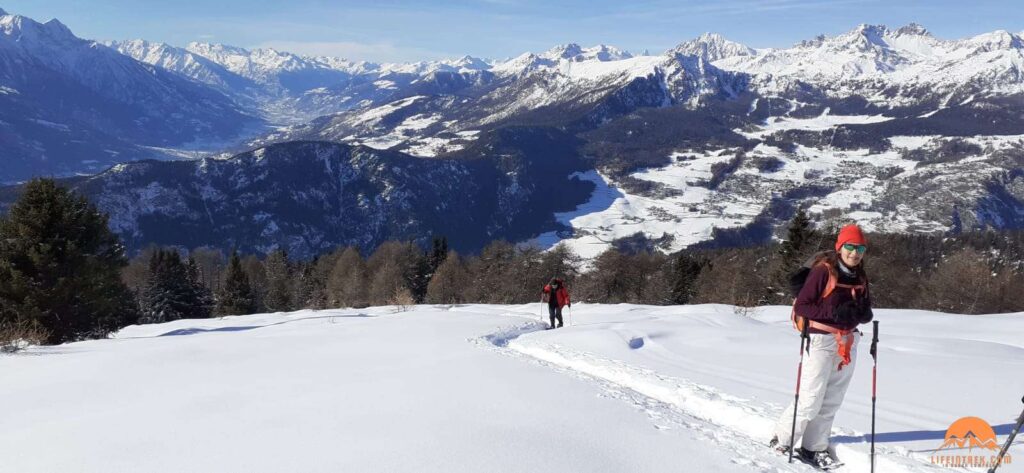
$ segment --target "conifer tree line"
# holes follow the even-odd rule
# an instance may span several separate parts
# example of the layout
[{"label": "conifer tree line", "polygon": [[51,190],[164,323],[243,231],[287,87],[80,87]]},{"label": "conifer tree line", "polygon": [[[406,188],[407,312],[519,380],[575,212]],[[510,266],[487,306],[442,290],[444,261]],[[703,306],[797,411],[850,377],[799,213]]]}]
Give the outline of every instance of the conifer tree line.
[{"label": "conifer tree line", "polygon": [[[539,301],[541,287],[554,276],[565,280],[575,301],[596,303],[677,304],[722,303],[744,307],[791,303],[787,276],[818,251],[832,248],[837,228],[815,224],[800,210],[775,243],[741,248],[686,250],[672,254],[616,246],[585,262],[562,244],[546,251],[503,241],[492,242],[475,255],[462,255],[448,247],[445,237],[434,237],[426,249],[412,242],[387,241],[365,256],[357,247],[341,247],[308,261],[296,261],[280,249],[261,257],[207,248],[190,249],[150,247],[127,260],[120,239],[108,229],[107,217],[84,199],[44,178],[28,182],[19,201],[0,219],[0,350],[9,339],[56,343],[100,337],[129,324],[267,312],[386,305],[486,303],[517,304]],[[1024,311],[1024,231],[966,233],[954,236],[871,234],[867,262],[875,305],[884,308],[911,308],[968,314]]]}]

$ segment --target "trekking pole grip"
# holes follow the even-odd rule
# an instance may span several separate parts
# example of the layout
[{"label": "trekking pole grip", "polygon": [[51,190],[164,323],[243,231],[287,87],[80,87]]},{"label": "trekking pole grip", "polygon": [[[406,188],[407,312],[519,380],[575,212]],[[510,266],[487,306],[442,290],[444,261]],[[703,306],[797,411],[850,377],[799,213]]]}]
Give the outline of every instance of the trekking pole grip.
[{"label": "trekking pole grip", "polygon": [[879,321],[873,321],[873,329],[872,340],[870,349],[870,353],[873,359],[877,359],[877,344],[879,340],[878,338],[879,326]]}]

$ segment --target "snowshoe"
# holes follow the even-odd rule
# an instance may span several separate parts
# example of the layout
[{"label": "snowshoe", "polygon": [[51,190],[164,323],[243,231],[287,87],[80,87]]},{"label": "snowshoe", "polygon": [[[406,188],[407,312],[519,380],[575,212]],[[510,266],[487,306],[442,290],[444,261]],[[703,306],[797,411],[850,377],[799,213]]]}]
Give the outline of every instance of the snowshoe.
[{"label": "snowshoe", "polygon": [[768,446],[781,455],[788,456],[790,451],[790,445],[783,445],[779,440],[777,436],[775,436],[769,441]]},{"label": "snowshoe", "polygon": [[837,469],[843,465],[831,450],[815,451],[810,451],[799,447],[795,452],[794,458],[797,458],[801,461],[819,470],[828,471]]}]

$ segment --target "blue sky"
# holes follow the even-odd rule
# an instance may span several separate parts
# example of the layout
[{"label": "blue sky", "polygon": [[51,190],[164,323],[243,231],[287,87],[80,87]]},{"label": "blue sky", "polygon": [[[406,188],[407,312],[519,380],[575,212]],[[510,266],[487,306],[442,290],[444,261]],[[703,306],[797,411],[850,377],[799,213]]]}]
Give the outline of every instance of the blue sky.
[{"label": "blue sky", "polygon": [[191,41],[210,41],[251,48],[269,46],[298,53],[327,55],[380,62],[424,60],[469,55],[490,58],[512,57],[527,51],[540,52],[560,43],[575,42],[585,46],[603,43],[636,52],[658,53],[709,30],[753,47],[784,47],[819,34],[837,34],[851,29],[860,23],[884,24],[894,27],[917,21],[941,38],[954,39],[999,29],[1017,32],[1024,30],[1024,10],[1017,1],[915,0],[723,0],[719,1],[613,0],[506,0],[400,1],[393,0],[353,1],[295,0],[287,2],[258,0],[202,0],[152,1],[130,0],[0,0],[0,8],[41,21],[56,17],[81,37],[92,39],[144,39],[182,46]]}]

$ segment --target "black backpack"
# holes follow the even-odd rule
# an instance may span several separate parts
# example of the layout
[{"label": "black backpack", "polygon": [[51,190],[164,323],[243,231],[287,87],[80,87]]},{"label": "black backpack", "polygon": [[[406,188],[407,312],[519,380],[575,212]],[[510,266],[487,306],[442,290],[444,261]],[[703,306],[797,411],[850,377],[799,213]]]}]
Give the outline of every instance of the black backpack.
[{"label": "black backpack", "polygon": [[834,257],[836,251],[830,250],[825,250],[812,255],[802,266],[790,274],[788,278],[790,292],[794,299],[798,296],[804,285],[809,274],[815,263],[821,260]]}]

